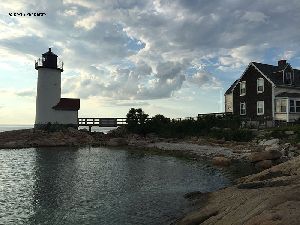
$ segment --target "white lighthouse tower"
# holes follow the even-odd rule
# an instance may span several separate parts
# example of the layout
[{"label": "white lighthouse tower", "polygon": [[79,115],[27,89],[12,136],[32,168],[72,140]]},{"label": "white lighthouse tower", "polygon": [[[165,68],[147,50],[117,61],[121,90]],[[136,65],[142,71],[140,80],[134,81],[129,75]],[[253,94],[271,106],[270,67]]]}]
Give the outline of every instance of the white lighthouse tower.
[{"label": "white lighthouse tower", "polygon": [[42,59],[38,59],[35,63],[35,69],[38,70],[37,94],[36,101],[36,109],[35,128],[42,128],[50,124],[58,124],[66,126],[67,125],[77,127],[78,113],[80,106],[80,99],[61,98],[61,74],[63,71],[63,62],[58,63],[58,56],[53,53],[49,47],[49,51],[43,54],[42,55]]}]

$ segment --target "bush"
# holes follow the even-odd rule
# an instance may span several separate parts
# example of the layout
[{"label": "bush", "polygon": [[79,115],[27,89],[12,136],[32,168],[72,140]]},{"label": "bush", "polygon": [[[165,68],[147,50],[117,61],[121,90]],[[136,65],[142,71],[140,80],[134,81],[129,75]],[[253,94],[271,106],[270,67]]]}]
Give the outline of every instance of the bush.
[{"label": "bush", "polygon": [[[148,114],[145,114],[142,109],[137,109],[131,108],[127,115],[127,128],[129,132],[140,134],[144,135],[148,133],[156,133],[158,136],[168,138],[183,138],[189,136],[208,136],[220,139],[239,141],[248,141],[252,139],[253,135],[251,131],[243,129],[239,129],[241,121],[238,117],[230,115],[220,116],[210,115],[206,115],[202,117],[198,117],[197,120],[192,119],[176,120],[172,120],[160,114],[156,115],[150,119],[148,119]],[[223,128],[227,128],[226,130]]]}]

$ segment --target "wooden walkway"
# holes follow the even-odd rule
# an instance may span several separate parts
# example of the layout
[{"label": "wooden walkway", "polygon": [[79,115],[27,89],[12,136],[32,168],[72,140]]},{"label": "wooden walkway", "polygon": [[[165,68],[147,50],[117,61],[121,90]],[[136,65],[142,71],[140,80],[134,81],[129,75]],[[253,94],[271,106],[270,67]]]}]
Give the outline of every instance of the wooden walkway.
[{"label": "wooden walkway", "polygon": [[89,127],[89,131],[91,131],[91,129],[93,126],[104,127],[115,127],[122,126],[127,124],[126,119],[127,118],[78,118],[78,126],[85,126]]}]

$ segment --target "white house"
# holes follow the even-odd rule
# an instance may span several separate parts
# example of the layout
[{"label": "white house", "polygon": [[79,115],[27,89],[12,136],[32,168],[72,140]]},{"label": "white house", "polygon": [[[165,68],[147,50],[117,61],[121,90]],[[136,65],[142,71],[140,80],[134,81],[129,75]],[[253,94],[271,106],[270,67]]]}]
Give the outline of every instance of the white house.
[{"label": "white house", "polygon": [[49,47],[49,51],[43,54],[42,55],[42,59],[38,59],[35,63],[35,69],[38,70],[37,94],[36,101],[36,109],[35,128],[41,128],[45,127],[48,123],[54,124],[58,124],[71,126],[76,127],[78,126],[78,111],[80,108],[80,99],[68,98],[61,98],[61,72],[63,72],[63,62],[58,62],[58,57],[51,50]]}]

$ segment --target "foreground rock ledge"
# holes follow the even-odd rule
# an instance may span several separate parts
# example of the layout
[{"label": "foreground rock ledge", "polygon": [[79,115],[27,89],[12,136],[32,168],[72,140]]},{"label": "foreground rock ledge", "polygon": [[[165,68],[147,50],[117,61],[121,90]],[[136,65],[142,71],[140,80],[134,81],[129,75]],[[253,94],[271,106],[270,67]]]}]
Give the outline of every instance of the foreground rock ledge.
[{"label": "foreground rock ledge", "polygon": [[9,149],[19,148],[38,147],[44,147],[67,146],[81,146],[90,144],[94,143],[94,138],[86,132],[79,131],[73,128],[69,128],[65,131],[47,132],[42,130],[32,129],[27,129],[10,131],[2,132],[0,134],[0,148]]},{"label": "foreground rock ledge", "polygon": [[227,188],[208,194],[208,202],[206,206],[197,211],[193,212],[186,216],[176,223],[178,225],[193,225],[197,224],[210,225],[294,225],[300,225],[300,156],[289,161],[273,167],[256,174],[241,178],[237,182],[235,186]]}]

